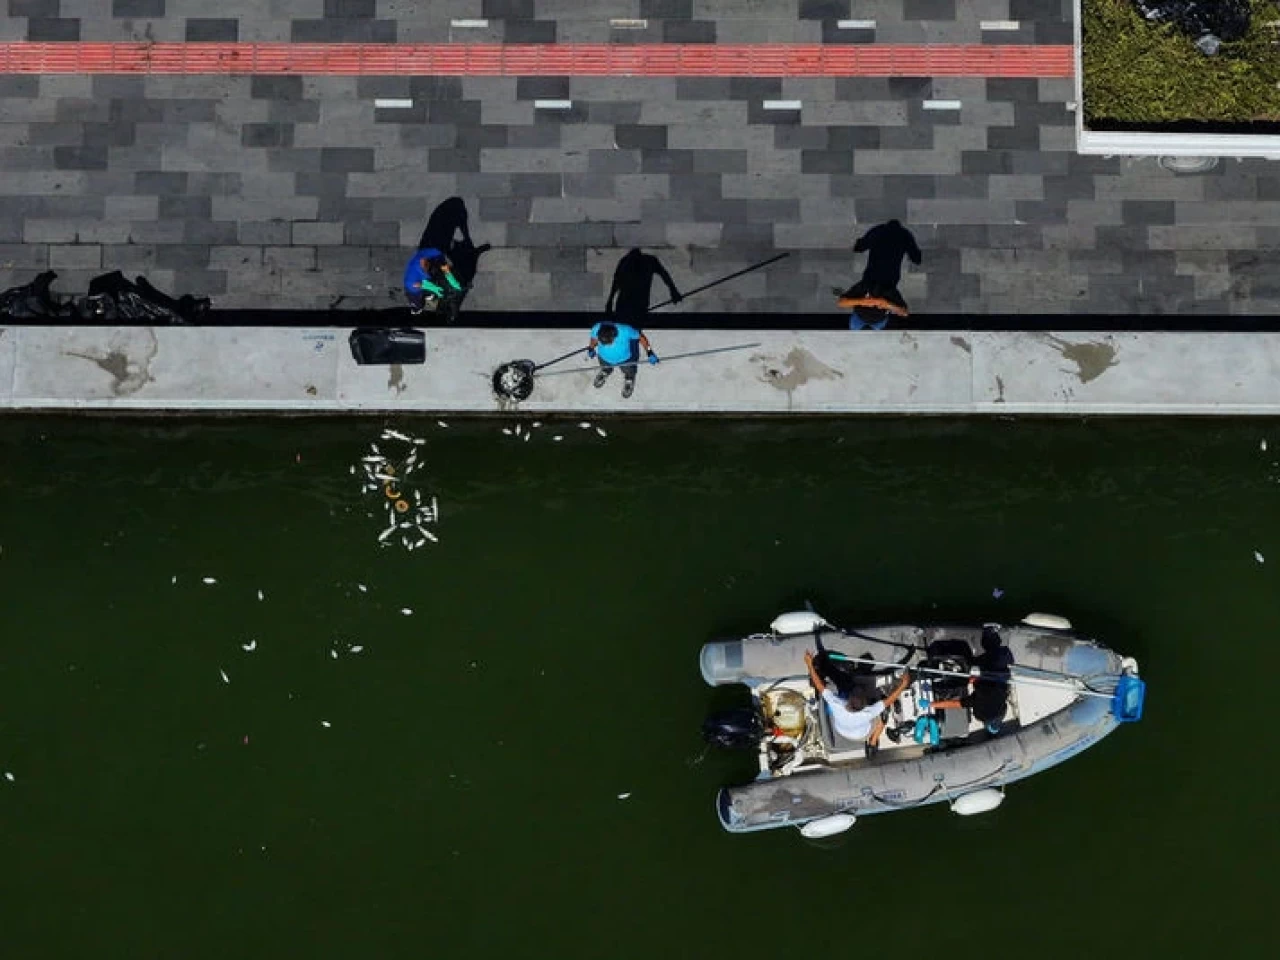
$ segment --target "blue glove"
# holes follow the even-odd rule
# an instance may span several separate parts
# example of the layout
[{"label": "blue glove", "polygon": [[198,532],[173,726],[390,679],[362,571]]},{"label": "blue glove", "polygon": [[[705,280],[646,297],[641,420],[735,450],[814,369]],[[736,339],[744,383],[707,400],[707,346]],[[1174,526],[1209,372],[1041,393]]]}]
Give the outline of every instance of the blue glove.
[{"label": "blue glove", "polygon": [[650,351],[647,358],[650,365],[655,365],[659,363],[660,359],[655,352]]},{"label": "blue glove", "polygon": [[587,350],[587,355],[588,359],[595,359],[597,355],[594,348],[588,347]]}]

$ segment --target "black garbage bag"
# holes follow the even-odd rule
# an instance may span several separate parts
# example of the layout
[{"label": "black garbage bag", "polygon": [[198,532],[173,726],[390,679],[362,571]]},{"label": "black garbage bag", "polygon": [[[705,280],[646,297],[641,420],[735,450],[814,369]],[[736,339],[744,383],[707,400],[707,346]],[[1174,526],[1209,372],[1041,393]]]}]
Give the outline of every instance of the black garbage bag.
[{"label": "black garbage bag", "polygon": [[1151,21],[1172,23],[1189,36],[1196,40],[1211,36],[1222,41],[1234,41],[1243,37],[1248,31],[1251,21],[1251,8],[1248,0],[1133,0],[1141,16]]},{"label": "black garbage bag", "polygon": [[74,304],[54,294],[50,288],[57,275],[55,271],[44,271],[29,283],[0,292],[0,318],[15,321],[62,320],[75,317]]},{"label": "black garbage bag", "polygon": [[208,312],[210,304],[209,298],[198,298],[188,294],[176,299],[157,289],[141,276],[130,282],[119,270],[96,277],[91,283],[87,296],[80,306],[81,318],[88,322],[140,322],[150,324],[182,324],[196,321]]}]

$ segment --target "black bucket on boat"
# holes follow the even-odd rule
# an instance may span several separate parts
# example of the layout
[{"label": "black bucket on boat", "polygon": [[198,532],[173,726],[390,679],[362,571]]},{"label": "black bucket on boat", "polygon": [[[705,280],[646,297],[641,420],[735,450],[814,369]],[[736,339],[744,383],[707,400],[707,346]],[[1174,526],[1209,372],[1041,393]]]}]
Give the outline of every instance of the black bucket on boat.
[{"label": "black bucket on boat", "polygon": [[738,708],[713,714],[706,719],[702,726],[703,739],[710,745],[725,749],[754,749],[766,733],[763,722],[756,710],[749,708]]}]

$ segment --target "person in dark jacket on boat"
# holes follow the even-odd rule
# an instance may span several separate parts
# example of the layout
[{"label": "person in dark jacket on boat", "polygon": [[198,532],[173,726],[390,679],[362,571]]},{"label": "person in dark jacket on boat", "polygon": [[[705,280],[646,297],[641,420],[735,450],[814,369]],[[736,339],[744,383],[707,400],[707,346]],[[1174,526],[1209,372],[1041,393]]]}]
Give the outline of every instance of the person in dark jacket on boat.
[{"label": "person in dark jacket on boat", "polygon": [[968,709],[976,719],[984,723],[988,732],[992,734],[999,733],[1007,710],[1008,692],[1014,658],[1008,647],[1004,646],[997,629],[991,626],[984,628],[982,640],[983,653],[974,659],[974,665],[979,672],[966,694],[957,699],[936,702],[932,706],[933,710],[950,709]]},{"label": "person in dark jacket on boat", "polygon": [[868,700],[854,693],[844,699],[830,686],[824,682],[814,664],[814,653],[806,651],[805,660],[811,682],[826,706],[834,731],[842,738],[853,741],[863,740],[866,744],[868,757],[874,753],[885,727],[883,715],[903,693],[912,681],[910,671],[905,671],[897,686],[882,699]]}]

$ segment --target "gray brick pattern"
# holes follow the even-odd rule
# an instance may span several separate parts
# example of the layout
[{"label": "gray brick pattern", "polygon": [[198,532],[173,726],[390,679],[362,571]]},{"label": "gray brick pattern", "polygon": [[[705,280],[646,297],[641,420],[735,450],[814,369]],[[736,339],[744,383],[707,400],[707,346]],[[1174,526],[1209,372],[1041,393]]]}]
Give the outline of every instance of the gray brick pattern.
[{"label": "gray brick pattern", "polygon": [[[632,244],[654,249],[684,287],[695,286],[785,249],[793,253],[784,268],[749,276],[686,302],[684,311],[835,312],[831,294],[859,272],[849,247],[862,229],[893,216],[910,225],[924,250],[923,265],[906,270],[902,290],[918,313],[1276,313],[1280,308],[1280,276],[1272,251],[1280,237],[1280,174],[1263,161],[1226,161],[1210,174],[1179,176],[1147,161],[1074,155],[1071,81],[946,78],[596,78],[0,76],[0,286],[23,281],[45,266],[59,270],[62,289],[82,288],[100,268],[145,271],[158,285],[215,297],[225,307],[378,307],[398,302],[401,269],[433,203],[455,194],[468,200],[476,241],[492,243],[469,305],[477,309],[592,310],[601,307],[617,257]],[[12,22],[76,22],[87,40],[151,34],[158,39],[290,39],[303,23],[329,23],[327,39],[363,39],[389,29],[398,40],[447,38],[452,17],[486,17],[496,40],[515,24],[530,37],[554,25],[558,40],[584,40],[579,0],[236,0],[213,9],[194,0],[116,0],[109,7],[86,0],[8,0]],[[596,0],[588,22],[608,26],[609,17],[650,18],[643,42],[661,42],[669,24],[711,23],[717,41],[815,39],[848,16],[877,20],[876,39],[966,41],[981,19],[1021,19],[1025,30],[1066,22],[1061,0],[786,0],[763,5],[738,0]],[[800,99],[799,113],[765,111],[764,99]],[[571,98],[570,111],[536,110],[538,98]],[[929,98],[961,100],[960,111],[924,110]],[[412,98],[411,109],[378,109],[378,97]]]},{"label": "gray brick pattern", "polygon": [[[374,42],[504,41],[510,43],[598,42],[629,43],[871,43],[1071,43],[1070,0],[768,0],[501,0],[228,0],[211,6],[206,0],[0,0],[7,3],[12,38],[48,41],[84,40]],[[1024,28],[1014,33],[983,33],[981,20],[1024,20]],[[875,31],[839,29],[840,20],[875,20]],[[648,20],[644,29],[618,29],[610,23],[614,19]],[[486,28],[453,28],[455,19],[489,21]]]}]

